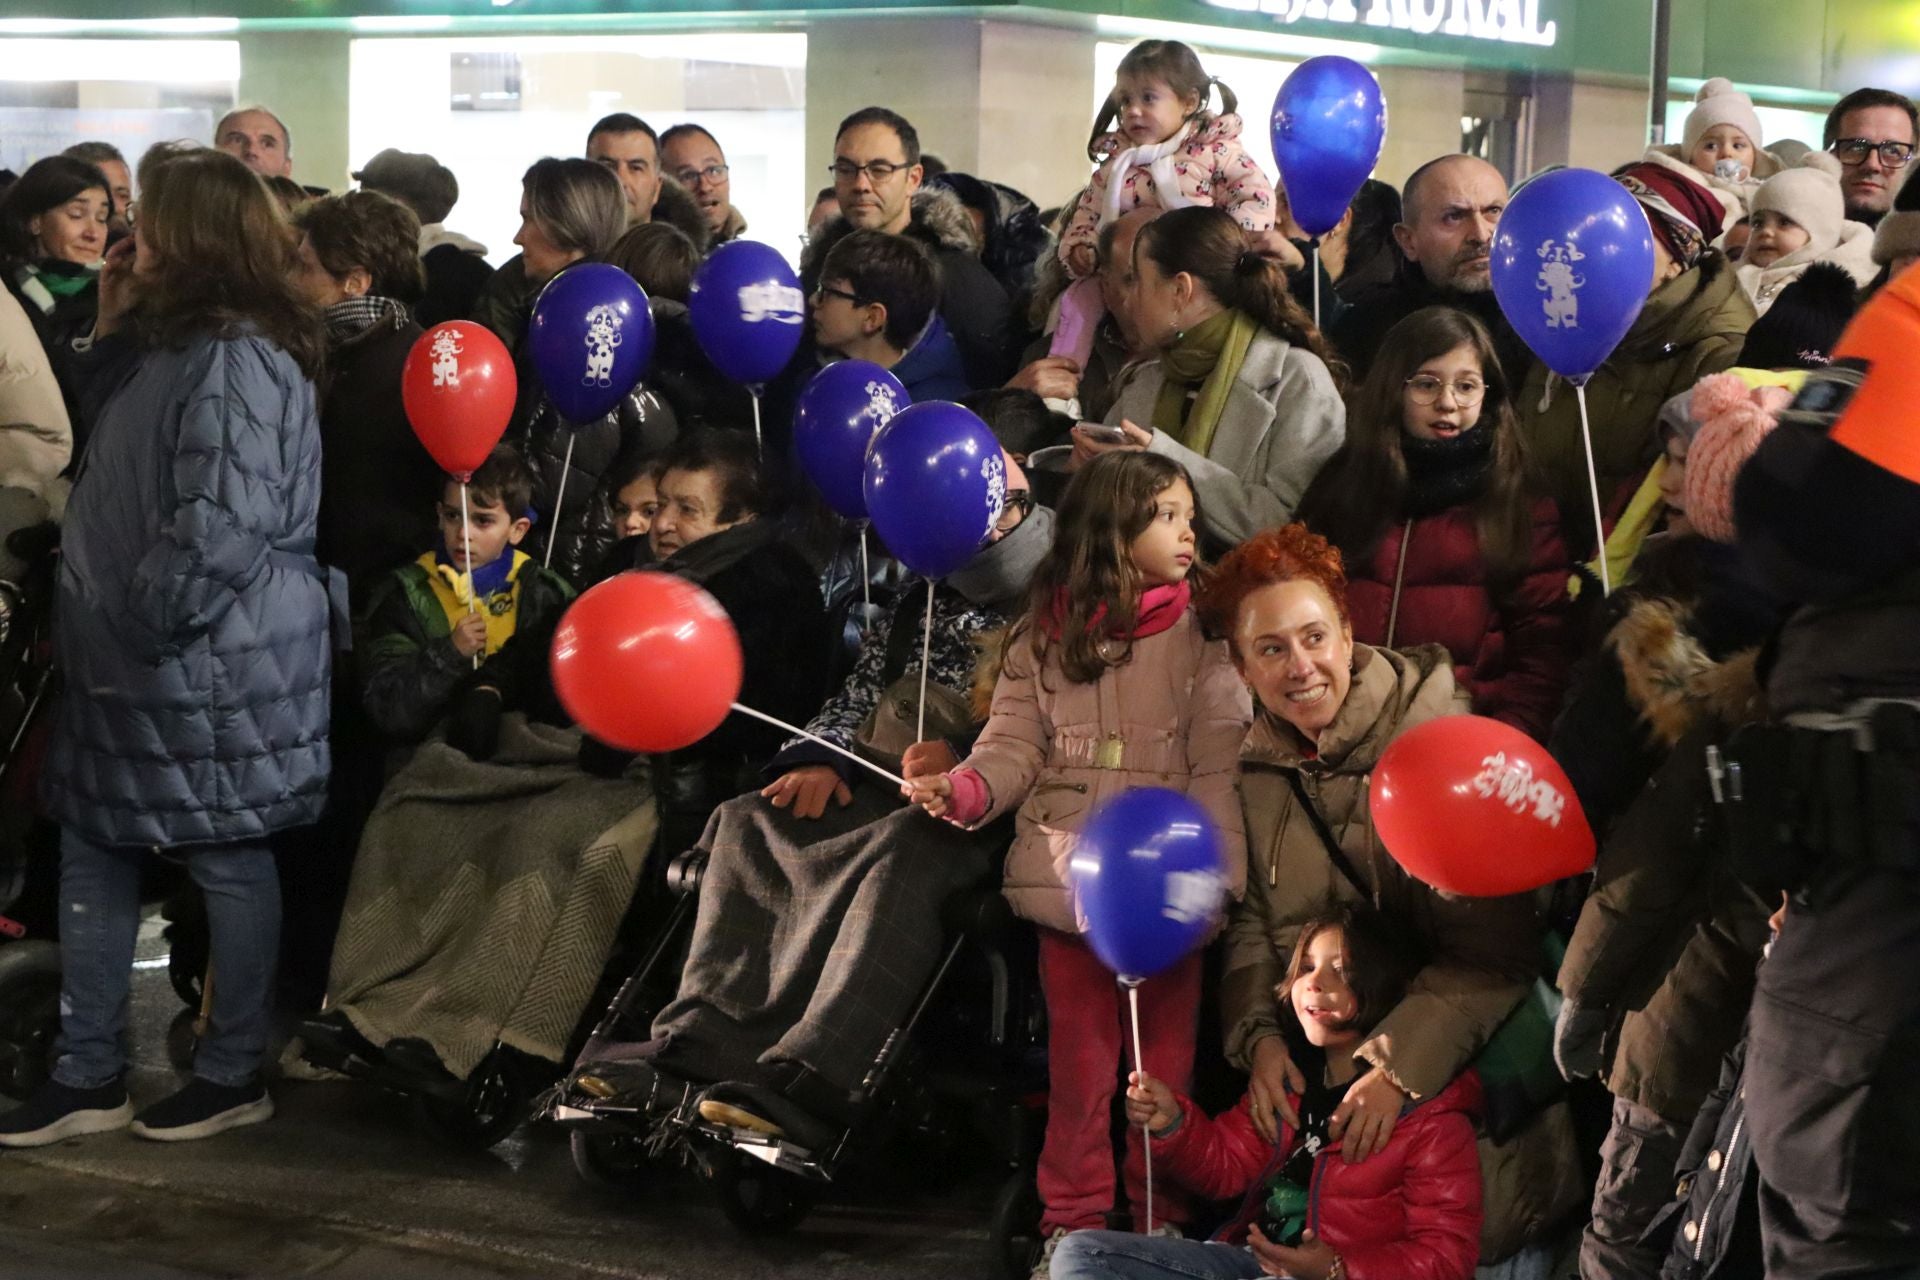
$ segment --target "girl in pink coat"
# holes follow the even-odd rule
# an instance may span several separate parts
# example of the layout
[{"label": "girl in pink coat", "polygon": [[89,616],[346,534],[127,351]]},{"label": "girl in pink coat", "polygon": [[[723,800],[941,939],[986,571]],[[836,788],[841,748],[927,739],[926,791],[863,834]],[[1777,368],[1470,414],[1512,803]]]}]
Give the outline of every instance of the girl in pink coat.
[{"label": "girl in pink coat", "polygon": [[[1147,40],[1130,49],[1118,66],[1115,86],[1094,124],[1088,155],[1100,166],[1080,200],[1059,246],[1059,256],[1074,283],[1063,296],[1050,355],[1071,358],[1084,371],[1091,351],[1094,329],[1104,312],[1094,272],[1099,229],[1135,208],[1175,209],[1195,205],[1225,207],[1245,230],[1265,232],[1275,226],[1276,204],[1271,182],[1241,146],[1237,98],[1225,84],[1206,74],[1194,50],[1179,41]],[[1217,116],[1205,109],[1210,90],[1217,86],[1225,112]]]},{"label": "girl in pink coat", "polygon": [[[1108,1117],[1125,1043],[1126,1003],[1114,979],[1083,941],[1066,871],[1074,844],[1090,811],[1130,787],[1149,785],[1185,790],[1204,806],[1220,828],[1233,895],[1244,889],[1245,844],[1236,784],[1238,754],[1252,718],[1250,698],[1222,643],[1205,639],[1191,602],[1198,516],[1192,485],[1179,462],[1135,449],[1105,453],[1077,471],[1060,505],[1054,546],[1035,576],[1029,610],[1009,636],[989,720],[969,758],[949,773],[909,777],[905,793],[935,816],[973,827],[1017,809],[1004,889],[1016,911],[1039,925],[1040,969],[1050,1028],[1050,1111],[1038,1173],[1045,1231],[1055,1240],[1073,1229],[1102,1226],[1115,1192]],[[1140,987],[1142,1049],[1157,1073],[1185,1088],[1194,1061],[1201,967],[1197,954]],[[1126,1165],[1128,1197],[1137,1221],[1145,1218],[1143,1160],[1137,1131],[1130,1137]],[[1184,1222],[1187,1210],[1162,1192],[1155,1197],[1154,1222]]]}]

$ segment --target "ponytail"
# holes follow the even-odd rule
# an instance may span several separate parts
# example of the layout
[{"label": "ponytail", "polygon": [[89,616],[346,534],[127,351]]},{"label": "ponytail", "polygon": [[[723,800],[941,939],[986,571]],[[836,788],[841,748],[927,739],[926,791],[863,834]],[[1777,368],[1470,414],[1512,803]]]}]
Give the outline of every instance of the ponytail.
[{"label": "ponytail", "polygon": [[[1222,114],[1235,114],[1239,111],[1237,97],[1226,83],[1218,77],[1209,75],[1208,84],[1218,92],[1221,102]],[[1205,109],[1204,94],[1201,109]]]}]

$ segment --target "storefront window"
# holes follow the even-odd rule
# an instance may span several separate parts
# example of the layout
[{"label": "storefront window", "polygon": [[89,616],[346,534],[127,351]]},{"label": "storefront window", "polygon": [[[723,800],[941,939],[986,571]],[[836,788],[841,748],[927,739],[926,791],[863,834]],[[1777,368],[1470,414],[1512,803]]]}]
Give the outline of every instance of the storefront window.
[{"label": "storefront window", "polygon": [[496,265],[514,256],[521,175],[539,157],[583,155],[588,129],[601,117],[620,110],[639,116],[659,132],[683,122],[698,123],[720,141],[727,157],[732,202],[748,220],[748,235],[796,259],[810,195],[804,168],[806,35],[706,35],[358,39],[352,44],[349,146],[356,167],[387,146],[432,154],[456,173],[461,194],[448,226],[483,242]]},{"label": "storefront window", "polygon": [[112,142],[133,164],[150,143],[173,138],[210,139],[215,120],[232,105],[240,64],[238,42],[218,40],[0,39],[0,165],[19,173],[32,163],[84,139]]}]

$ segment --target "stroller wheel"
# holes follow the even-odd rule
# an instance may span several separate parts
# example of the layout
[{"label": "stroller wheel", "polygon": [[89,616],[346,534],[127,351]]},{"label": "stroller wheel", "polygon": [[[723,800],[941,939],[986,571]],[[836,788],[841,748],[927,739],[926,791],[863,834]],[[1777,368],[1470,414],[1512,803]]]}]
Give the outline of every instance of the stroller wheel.
[{"label": "stroller wheel", "polygon": [[200,1015],[197,1007],[179,1010],[170,1024],[166,1038],[167,1053],[170,1064],[178,1071],[185,1073],[192,1069],[200,1038],[196,1025]]},{"label": "stroller wheel", "polygon": [[1010,1176],[996,1196],[990,1223],[991,1273],[1012,1280],[1026,1280],[1038,1260],[1044,1241],[1040,1227],[1042,1207],[1033,1173],[1024,1169]]},{"label": "stroller wheel", "polygon": [[482,1150],[490,1148],[514,1131],[527,1116],[531,1093],[507,1052],[497,1048],[478,1065],[458,1092],[446,1093],[427,1092],[417,1095],[417,1114],[428,1129],[451,1144]]},{"label": "stroller wheel", "polygon": [[771,1236],[785,1234],[795,1229],[812,1210],[816,1194],[807,1183],[762,1161],[731,1150],[721,1150],[702,1163],[712,1181],[720,1209],[739,1231],[750,1236]]},{"label": "stroller wheel", "polygon": [[59,953],[56,944],[44,941],[21,941],[0,948],[0,1094],[22,1099],[45,1083],[51,1068],[60,1025],[59,1004],[60,978]]},{"label": "stroller wheel", "polygon": [[603,1188],[627,1190],[643,1186],[649,1179],[650,1165],[639,1139],[624,1135],[610,1136],[595,1134],[582,1127],[574,1127],[569,1134],[570,1153],[577,1175],[586,1183]]}]

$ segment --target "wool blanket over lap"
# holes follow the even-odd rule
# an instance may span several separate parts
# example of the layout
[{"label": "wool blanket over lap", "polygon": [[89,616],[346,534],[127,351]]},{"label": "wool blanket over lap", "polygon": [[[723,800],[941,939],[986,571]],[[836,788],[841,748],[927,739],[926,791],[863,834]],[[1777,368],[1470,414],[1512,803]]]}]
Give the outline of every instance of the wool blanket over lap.
[{"label": "wool blanket over lap", "polygon": [[454,1076],[465,1079],[498,1042],[558,1063],[606,965],[658,826],[651,789],[644,780],[603,778],[581,771],[576,762],[581,733],[506,715],[494,758],[479,762],[437,740],[424,744],[388,785],[363,834],[332,962],[329,1000],[376,1046],[401,1037],[423,1037]]},{"label": "wool blanket over lap", "polygon": [[1003,823],[975,833],[935,819],[862,779],[846,809],[830,803],[821,819],[801,819],[750,792],[717,808],[700,841],[711,857],[701,883],[693,941],[676,998],[656,1018],[652,1043],[662,1063],[695,1079],[761,1081],[790,1088],[796,1072],[816,1076],[844,1096],[858,1087],[889,1034],[902,1023],[933,971],[942,946],[941,904],[949,894],[983,881],[1009,840]]}]

